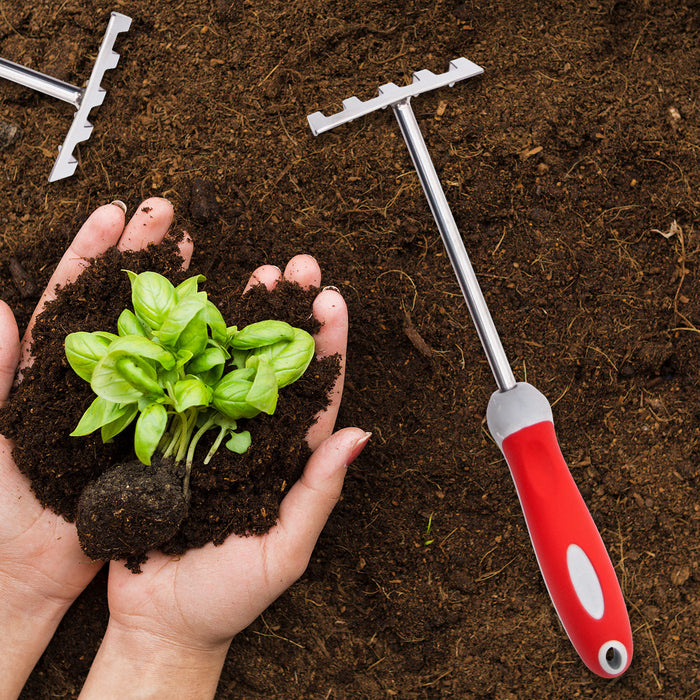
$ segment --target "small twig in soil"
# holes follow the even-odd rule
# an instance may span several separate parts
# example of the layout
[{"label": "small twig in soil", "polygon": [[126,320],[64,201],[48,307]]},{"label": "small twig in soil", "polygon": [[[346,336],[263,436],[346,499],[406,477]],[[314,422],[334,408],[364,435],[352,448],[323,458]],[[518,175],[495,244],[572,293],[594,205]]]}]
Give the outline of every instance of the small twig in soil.
[{"label": "small twig in soil", "polygon": [[439,355],[438,351],[434,350],[422,337],[413,324],[410,314],[406,311],[404,311],[403,329],[405,334],[411,343],[419,352],[430,360],[434,360]]},{"label": "small twig in soil", "polygon": [[[656,658],[658,665],[658,670],[661,671],[665,668],[664,667],[660,659],[660,657],[649,622],[646,620],[642,628],[647,630]],[[654,676],[657,681],[658,684],[658,679]]]},{"label": "small twig in soil", "polygon": [[37,296],[37,288],[34,282],[17,258],[11,257],[9,261],[9,267],[12,279],[21,297],[25,298]]},{"label": "small twig in soil", "polygon": [[497,576],[503,572],[506,568],[519,557],[516,555],[502,567],[495,571],[490,571],[478,577],[475,581],[476,583],[484,581]]},{"label": "small twig in soil", "polygon": [[285,641],[301,649],[306,649],[303,645],[290,639],[280,635],[273,631],[268,624],[263,615],[261,615],[260,618],[268,632],[267,634],[253,630],[253,633],[259,636],[275,638],[280,640]]},{"label": "small twig in soil", "polygon": [[408,274],[401,270],[388,270],[384,272],[377,276],[377,281],[386,275],[393,273],[397,273],[402,276],[407,278],[411,284],[414,291],[413,298],[410,309],[411,313],[415,309],[415,305],[417,297],[417,290],[416,285],[412,278]]}]

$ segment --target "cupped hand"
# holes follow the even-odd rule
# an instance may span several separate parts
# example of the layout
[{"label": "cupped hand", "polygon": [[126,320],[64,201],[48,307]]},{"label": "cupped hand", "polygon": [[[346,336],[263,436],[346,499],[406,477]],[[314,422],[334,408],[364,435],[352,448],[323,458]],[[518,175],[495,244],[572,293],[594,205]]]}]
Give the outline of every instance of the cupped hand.
[{"label": "cupped hand", "polygon": [[[317,356],[341,355],[341,371],[331,395],[331,402],[306,436],[313,453],[301,477],[282,501],[277,524],[264,536],[229,536],[223,544],[190,550],[178,558],[152,551],[140,574],[133,574],[120,562],[111,562],[109,577],[110,623],[83,692],[85,697],[102,697],[113,680],[124,675],[126,666],[137,669],[130,674],[147,698],[149,687],[154,696],[174,698],[211,698],[231,639],[249,624],[304,572],[318,537],[340,495],[347,465],[362,451],[370,435],[355,427],[332,433],[342,393],[348,323],[346,304],[338,291],[328,287],[318,294],[312,308],[321,327],[315,339]],[[301,254],[290,261],[283,273],[274,266],[264,266],[255,270],[247,287],[263,283],[271,290],[282,277],[306,287],[318,287],[322,274],[314,258]]]},{"label": "cupped hand", "polygon": [[[60,516],[41,506],[32,493],[27,478],[19,472],[12,458],[13,443],[0,435],[0,630],[0,697],[13,697],[13,692],[18,690],[48,642],[63,614],[100,568],[102,563],[89,561],[80,548],[75,527]],[[55,298],[56,289],[74,280],[86,266],[86,259],[96,257],[115,245],[122,250],[137,250],[152,242],[159,242],[169,229],[173,216],[172,206],[165,200],[153,199],[143,203],[125,227],[124,205],[111,204],[100,207],[87,219],[61,260],[35,310],[22,341],[12,312],[4,302],[0,302],[0,403],[7,402],[14,381],[20,381],[22,368],[31,364],[31,330],[37,315],[48,301]],[[186,261],[191,257],[191,242],[187,238],[180,248]]]}]

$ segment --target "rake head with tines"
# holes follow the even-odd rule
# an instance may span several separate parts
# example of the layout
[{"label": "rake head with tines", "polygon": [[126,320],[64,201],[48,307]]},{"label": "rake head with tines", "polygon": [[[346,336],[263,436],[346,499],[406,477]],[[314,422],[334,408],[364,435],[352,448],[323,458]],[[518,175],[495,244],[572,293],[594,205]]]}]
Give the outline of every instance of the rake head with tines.
[{"label": "rake head with tines", "polygon": [[49,177],[49,182],[71,176],[75,172],[78,162],[73,153],[77,144],[88,139],[94,126],[88,121],[88,115],[93,108],[101,105],[105,98],[106,92],[100,85],[103,75],[107,70],[115,68],[119,60],[119,55],[112,48],[119,33],[128,31],[132,19],[122,14],[113,12],[111,16],[92,71],[85,87],[80,88],[4,59],[0,58],[0,77],[4,78],[74,105],[77,109],[72,123],[62,145],[59,149],[59,154]]},{"label": "rake head with tines", "polygon": [[606,678],[622,675],[632,659],[633,642],[628,614],[614,569],[601,538],[564,460],[555,435],[551,407],[546,397],[526,382],[516,382],[410,104],[410,99],[418,94],[480,74],[483,70],[463,57],[451,62],[449,70],[440,76],[426,70],[415,73],[412,84],[402,87],[390,83],[379,88],[379,96],[364,102],[353,96],[343,102],[344,110],[328,118],[319,112],[308,116],[309,125],[316,135],[378,109],[391,106],[398,122],[474,322],[498,387],[487,407],[487,422],[491,433],[508,462],[542,574],[555,607],[565,629],[581,658],[592,671]]}]

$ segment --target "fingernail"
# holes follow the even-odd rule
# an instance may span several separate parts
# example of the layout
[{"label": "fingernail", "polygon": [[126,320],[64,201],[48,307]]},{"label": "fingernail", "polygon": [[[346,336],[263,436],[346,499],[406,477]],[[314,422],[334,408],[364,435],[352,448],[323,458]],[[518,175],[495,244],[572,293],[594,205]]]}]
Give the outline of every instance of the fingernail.
[{"label": "fingernail", "polygon": [[111,204],[121,208],[125,215],[127,212],[127,207],[125,203],[120,200],[115,200],[110,203]]},{"label": "fingernail", "polygon": [[331,285],[329,285],[324,287],[323,286],[322,292],[327,290],[331,290],[337,292],[337,293],[341,293],[339,288],[336,287]]},{"label": "fingernail", "polygon": [[347,458],[346,466],[349,466],[361,453],[363,451],[369,440],[372,436],[372,432],[365,432],[365,434],[361,437],[355,443],[348,459]]}]

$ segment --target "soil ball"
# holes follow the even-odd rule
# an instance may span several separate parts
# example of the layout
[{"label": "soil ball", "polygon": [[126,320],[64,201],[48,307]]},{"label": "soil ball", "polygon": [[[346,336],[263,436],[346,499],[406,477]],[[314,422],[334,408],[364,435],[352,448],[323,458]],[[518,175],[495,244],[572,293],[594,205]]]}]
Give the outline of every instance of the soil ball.
[{"label": "soil ball", "polygon": [[107,471],[84,489],[79,500],[76,524],[82,549],[92,560],[113,559],[125,559],[132,570],[139,571],[138,563],[145,560],[145,552],[159,547],[174,536],[187,513],[188,501],[183,492],[183,473],[170,462],[154,460],[152,466],[146,466],[137,461],[115,466]]}]

